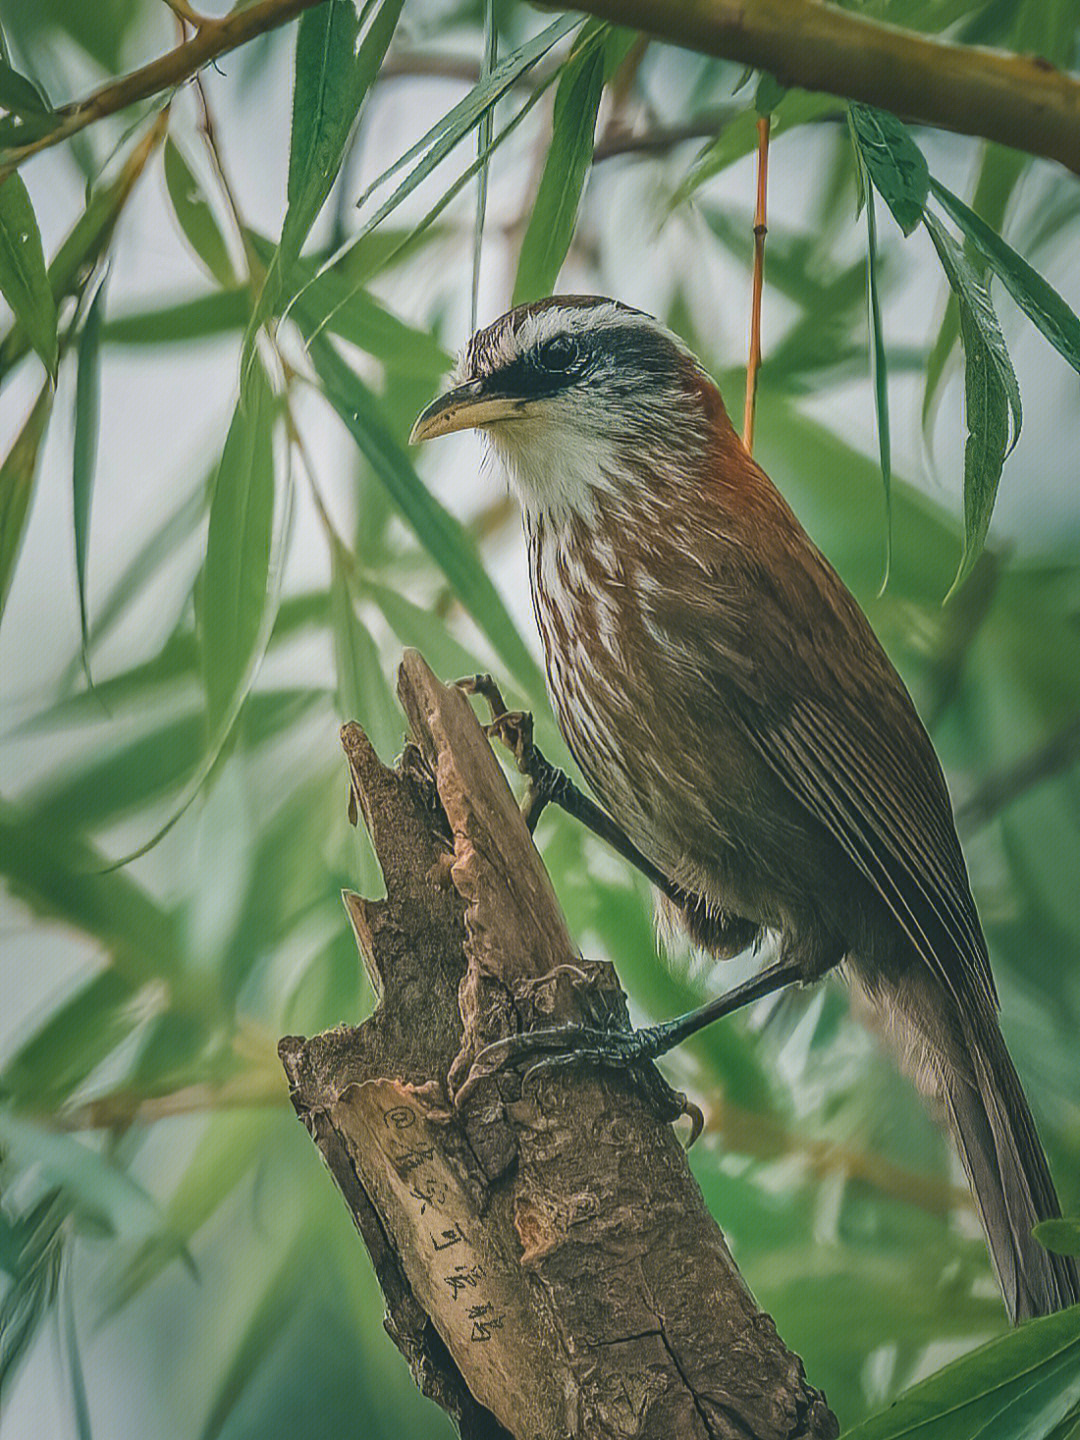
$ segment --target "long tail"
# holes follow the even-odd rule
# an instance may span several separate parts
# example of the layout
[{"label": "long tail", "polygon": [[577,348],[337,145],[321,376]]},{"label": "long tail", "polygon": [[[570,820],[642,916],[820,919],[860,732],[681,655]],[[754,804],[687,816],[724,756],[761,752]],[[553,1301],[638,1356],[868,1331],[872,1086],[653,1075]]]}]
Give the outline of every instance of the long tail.
[{"label": "long tail", "polygon": [[1080,1301],[1080,1279],[1074,1259],[1049,1253],[1031,1234],[1036,1223],[1061,1215],[1059,1202],[1024,1091],[994,1016],[984,1001],[975,1001],[965,1013],[934,983],[874,995],[874,1007],[899,1045],[902,1065],[923,1091],[939,1098],[967,1175],[1008,1312],[1013,1322],[1054,1312]]}]

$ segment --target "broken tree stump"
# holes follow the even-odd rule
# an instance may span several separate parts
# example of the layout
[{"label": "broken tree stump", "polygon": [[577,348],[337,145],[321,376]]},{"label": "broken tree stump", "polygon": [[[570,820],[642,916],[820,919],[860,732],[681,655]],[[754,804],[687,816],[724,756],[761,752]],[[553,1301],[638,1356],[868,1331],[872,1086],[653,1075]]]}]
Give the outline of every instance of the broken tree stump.
[{"label": "broken tree stump", "polygon": [[341,732],[355,795],[383,869],[388,898],[374,902],[347,893],[346,904],[379,1004],[365,1024],[279,1043],[295,1107],[317,1144],[371,1254],[387,1305],[385,1324],[423,1391],[452,1414],[465,1440],[826,1440],[838,1434],[837,1421],[744,1283],[689,1171],[684,1149],[626,1076],[582,1068],[545,1073],[524,1083],[515,1071],[486,1076],[459,1114],[451,1098],[483,1045],[519,1029],[571,1022],[627,1025],[625,1000],[611,966],[580,958],[506,778],[464,693],[440,684],[417,653],[407,652],[398,687],[412,736],[396,769],[387,769],[355,723]]}]

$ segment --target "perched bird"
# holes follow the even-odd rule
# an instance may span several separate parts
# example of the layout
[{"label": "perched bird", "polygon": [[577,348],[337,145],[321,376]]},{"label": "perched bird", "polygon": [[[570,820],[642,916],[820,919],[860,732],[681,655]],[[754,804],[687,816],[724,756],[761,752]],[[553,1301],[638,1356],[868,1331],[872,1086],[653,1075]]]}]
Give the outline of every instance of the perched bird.
[{"label": "perched bird", "polygon": [[734,431],[716,386],[683,342],[653,318],[605,298],[564,295],[517,308],[475,335],[464,351],[453,387],[418,417],[413,441],[472,427],[485,432],[523,506],[535,614],[544,644],[551,697],[566,742],[602,805],[657,874],[693,940],[719,958],[741,952],[768,931],[778,938],[780,960],[760,977],[686,1019],[642,1032],[623,1058],[655,1057],[710,1018],[785,982],[812,982],[838,966],[896,1049],[902,1066],[945,1115],[967,1173],[1009,1313],[1014,1320],[1057,1310],[1080,1299],[1075,1262],[1049,1253],[1031,1235],[1037,1221],[1060,1215],[1058,1200],[1024,1092],[998,1027],[996,991],[940,765],[908,692],[853,598]]}]

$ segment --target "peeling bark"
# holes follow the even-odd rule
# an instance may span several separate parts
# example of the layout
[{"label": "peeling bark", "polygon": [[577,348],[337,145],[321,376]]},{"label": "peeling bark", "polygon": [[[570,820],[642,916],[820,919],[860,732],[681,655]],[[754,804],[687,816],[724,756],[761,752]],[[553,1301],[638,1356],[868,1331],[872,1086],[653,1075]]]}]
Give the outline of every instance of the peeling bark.
[{"label": "peeling bark", "polygon": [[441,685],[414,651],[403,660],[398,688],[413,736],[396,770],[385,768],[357,725],[342,730],[354,791],[383,868],[388,898],[372,902],[348,893],[344,899],[380,1005],[365,1024],[279,1045],[296,1108],[324,1157],[366,1243],[387,1302],[386,1328],[407,1359],[420,1388],[452,1415],[467,1440],[828,1440],[838,1434],[836,1420],[741,1279],[670,1126],[660,1123],[627,1076],[583,1070],[549,1073],[525,1084],[512,1072],[486,1077],[460,1114],[450,1099],[481,1047],[517,1029],[575,1021],[626,1026],[625,1000],[611,966],[581,960],[505,777],[464,694]]}]

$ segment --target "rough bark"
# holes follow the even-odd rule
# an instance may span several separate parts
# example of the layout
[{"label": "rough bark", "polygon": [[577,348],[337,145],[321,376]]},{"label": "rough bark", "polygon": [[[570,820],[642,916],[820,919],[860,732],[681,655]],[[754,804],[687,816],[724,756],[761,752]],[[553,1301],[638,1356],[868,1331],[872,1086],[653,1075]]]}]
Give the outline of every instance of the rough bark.
[{"label": "rough bark", "polygon": [[413,737],[396,769],[385,768],[356,724],[341,732],[356,796],[383,868],[388,897],[372,902],[347,893],[345,902],[380,1004],[369,1021],[311,1038],[286,1037],[279,1045],[296,1109],[318,1146],[370,1252],[387,1304],[386,1327],[409,1362],[420,1388],[450,1412],[466,1440],[720,1440],[824,1440],[839,1433],[834,1417],[741,1279],[670,1126],[660,1123],[625,1076],[584,1070],[556,1071],[523,1083],[515,1072],[488,1076],[459,1115],[450,1098],[481,1046],[520,1028],[575,1020],[626,1025],[625,1000],[610,966],[581,960],[572,943],[551,884],[487,738],[462,691],[442,686],[414,651],[404,658],[398,685]]}]

